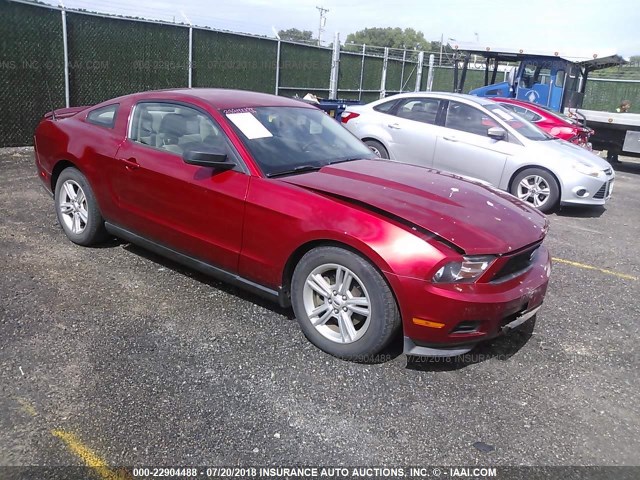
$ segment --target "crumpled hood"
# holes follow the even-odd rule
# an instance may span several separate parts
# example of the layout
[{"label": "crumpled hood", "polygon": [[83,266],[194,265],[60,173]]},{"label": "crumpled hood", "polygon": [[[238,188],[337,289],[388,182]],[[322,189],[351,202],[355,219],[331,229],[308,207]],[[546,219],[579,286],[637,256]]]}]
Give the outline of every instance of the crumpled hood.
[{"label": "crumpled hood", "polygon": [[416,166],[381,160],[359,160],[323,167],[320,171],[280,178],[285,182],[368,205],[401,218],[433,233],[456,245],[468,254],[504,254],[524,247],[544,238],[549,224],[544,215],[512,196],[489,186],[465,180],[456,175]]}]

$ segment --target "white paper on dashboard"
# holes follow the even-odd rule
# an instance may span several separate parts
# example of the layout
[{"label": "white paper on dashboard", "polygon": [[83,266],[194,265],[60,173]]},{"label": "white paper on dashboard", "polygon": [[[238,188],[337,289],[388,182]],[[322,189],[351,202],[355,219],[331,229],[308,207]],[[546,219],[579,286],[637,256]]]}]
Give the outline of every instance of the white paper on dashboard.
[{"label": "white paper on dashboard", "polygon": [[251,112],[243,112],[241,113],[235,113],[227,114],[227,118],[235,124],[248,139],[255,139],[271,137],[273,136],[260,122],[257,118],[255,118]]}]

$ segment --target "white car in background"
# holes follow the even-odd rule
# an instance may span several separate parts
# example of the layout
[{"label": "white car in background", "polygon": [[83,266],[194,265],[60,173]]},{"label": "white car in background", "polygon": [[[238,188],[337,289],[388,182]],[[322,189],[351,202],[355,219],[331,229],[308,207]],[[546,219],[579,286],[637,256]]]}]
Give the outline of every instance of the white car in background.
[{"label": "white car in background", "polygon": [[484,181],[509,192],[546,213],[559,205],[604,205],[611,195],[615,174],[608,162],[583,148],[551,136],[526,120],[489,99],[460,94],[415,92],[395,95],[362,106],[349,106],[342,115],[341,123],[365,143],[380,157],[450,172]]}]

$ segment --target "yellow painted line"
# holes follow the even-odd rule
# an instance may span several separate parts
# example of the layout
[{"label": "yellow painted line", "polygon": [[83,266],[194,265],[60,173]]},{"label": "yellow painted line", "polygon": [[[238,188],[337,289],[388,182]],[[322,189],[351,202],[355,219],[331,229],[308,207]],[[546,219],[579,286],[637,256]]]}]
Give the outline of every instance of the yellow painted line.
[{"label": "yellow painted line", "polygon": [[122,480],[129,477],[111,470],[105,460],[100,457],[90,449],[82,444],[81,442],[74,434],[60,430],[52,430],[52,434],[60,439],[65,443],[69,450],[77,456],[103,480]]},{"label": "yellow painted line", "polygon": [[21,410],[33,417],[37,416],[37,412],[33,406],[26,399],[22,398],[18,398],[17,401],[20,405],[21,406]]},{"label": "yellow painted line", "polygon": [[589,265],[563,259],[555,257],[551,259],[555,262],[565,264],[579,268],[598,271],[610,275],[615,276],[623,279],[636,281],[640,279],[634,276],[606,269],[604,269]]}]

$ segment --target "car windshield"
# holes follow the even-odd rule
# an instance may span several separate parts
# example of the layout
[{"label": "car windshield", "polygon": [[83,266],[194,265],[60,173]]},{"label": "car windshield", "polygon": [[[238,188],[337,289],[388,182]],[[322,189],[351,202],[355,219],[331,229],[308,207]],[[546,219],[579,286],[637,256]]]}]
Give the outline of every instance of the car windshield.
[{"label": "car windshield", "polygon": [[513,129],[528,139],[535,141],[542,141],[556,138],[548,134],[527,120],[512,111],[508,110],[497,104],[493,105],[485,105],[485,108],[494,114]]},{"label": "car windshield", "polygon": [[377,157],[365,145],[332,118],[317,108],[293,107],[258,107],[254,108],[232,109],[224,111],[227,118],[240,136],[265,175],[270,177],[297,173],[321,168],[326,165],[351,160]]}]

